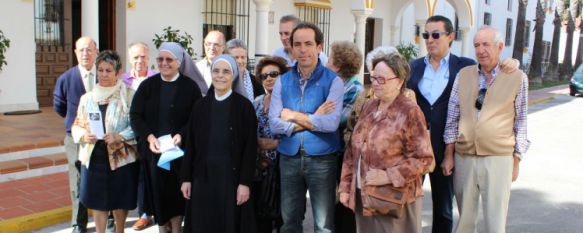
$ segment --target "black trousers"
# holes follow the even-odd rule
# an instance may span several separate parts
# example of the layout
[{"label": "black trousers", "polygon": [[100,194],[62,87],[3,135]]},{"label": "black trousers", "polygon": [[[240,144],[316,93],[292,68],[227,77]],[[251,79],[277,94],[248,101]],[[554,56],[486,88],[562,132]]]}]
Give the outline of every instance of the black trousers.
[{"label": "black trousers", "polygon": [[435,170],[431,173],[429,175],[431,187],[431,192],[433,207],[433,214],[432,233],[451,233],[452,231],[453,219],[452,212],[453,204],[452,206],[454,192],[453,191],[453,175],[448,176],[444,176],[439,166],[440,163],[437,163]]}]

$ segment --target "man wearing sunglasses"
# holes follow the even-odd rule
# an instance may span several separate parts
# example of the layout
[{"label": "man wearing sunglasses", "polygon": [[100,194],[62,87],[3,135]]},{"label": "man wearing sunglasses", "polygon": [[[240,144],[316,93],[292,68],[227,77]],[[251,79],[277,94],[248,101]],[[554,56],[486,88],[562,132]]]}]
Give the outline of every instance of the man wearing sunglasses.
[{"label": "man wearing sunglasses", "polygon": [[449,104],[444,139],[446,146],[445,158],[442,166],[443,172],[447,175],[451,174],[452,167],[456,168],[453,178],[454,182],[454,191],[461,215],[455,232],[475,232],[480,195],[482,197],[486,232],[504,232],[512,182],[517,179],[520,160],[530,145],[526,135],[528,81],[527,76],[520,70],[507,73],[499,71],[500,55],[504,47],[501,33],[491,27],[484,27],[478,30],[474,38],[475,53],[479,64],[466,67],[460,70],[453,85]]},{"label": "man wearing sunglasses", "polygon": [[[443,140],[443,136],[448,108],[448,102],[455,78],[461,68],[476,64],[471,58],[459,57],[451,53],[450,50],[455,34],[452,22],[444,16],[436,15],[427,19],[425,27],[426,31],[422,33],[428,52],[427,56],[415,60],[410,63],[411,69],[411,76],[407,85],[415,92],[418,104],[424,113],[430,135],[436,163],[439,167],[444,160],[445,144]],[[451,171],[447,174],[442,172],[441,169],[437,169],[429,174],[431,184],[433,209],[433,216],[432,233],[448,233],[452,232],[453,219],[452,214],[452,206],[454,192]],[[516,63],[511,59],[507,59],[502,65],[504,71],[511,72],[517,69]]]}]

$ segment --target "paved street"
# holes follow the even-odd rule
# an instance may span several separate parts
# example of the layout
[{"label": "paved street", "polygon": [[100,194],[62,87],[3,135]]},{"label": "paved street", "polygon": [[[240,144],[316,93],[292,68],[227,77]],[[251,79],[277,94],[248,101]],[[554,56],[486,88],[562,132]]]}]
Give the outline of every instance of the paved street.
[{"label": "paved street", "polygon": [[[583,233],[583,163],[583,142],[581,135],[583,131],[583,97],[576,98],[565,95],[558,95],[551,101],[531,106],[528,123],[528,135],[533,144],[521,164],[519,178],[513,185],[507,225],[507,232],[514,233],[561,233]],[[423,232],[430,232],[431,226],[431,207],[428,183],[426,183],[423,213]],[[36,232],[71,232],[66,223],[40,230]],[[305,232],[311,232],[311,217],[307,216],[305,226]],[[131,219],[126,232],[134,232],[130,227],[135,219],[135,212]],[[141,232],[157,232],[157,227],[151,227]],[[483,225],[479,224],[479,232],[483,232]]]}]

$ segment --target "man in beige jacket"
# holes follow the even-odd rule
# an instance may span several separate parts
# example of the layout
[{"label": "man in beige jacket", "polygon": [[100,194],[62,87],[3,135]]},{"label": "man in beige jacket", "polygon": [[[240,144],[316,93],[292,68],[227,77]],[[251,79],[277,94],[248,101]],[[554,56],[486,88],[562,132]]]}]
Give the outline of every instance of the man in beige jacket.
[{"label": "man in beige jacket", "polygon": [[441,166],[444,175],[451,175],[454,167],[457,171],[453,174],[454,190],[460,214],[456,233],[475,232],[479,198],[482,197],[486,232],[505,233],[506,218],[512,182],[518,177],[519,163],[529,146],[526,134],[528,82],[526,75],[520,70],[509,73],[503,73],[499,71],[500,54],[504,46],[501,35],[496,29],[489,27],[480,28],[474,38],[474,48],[479,65],[468,66],[459,71],[454,84],[449,102],[447,119],[444,137],[446,148],[444,161]]}]

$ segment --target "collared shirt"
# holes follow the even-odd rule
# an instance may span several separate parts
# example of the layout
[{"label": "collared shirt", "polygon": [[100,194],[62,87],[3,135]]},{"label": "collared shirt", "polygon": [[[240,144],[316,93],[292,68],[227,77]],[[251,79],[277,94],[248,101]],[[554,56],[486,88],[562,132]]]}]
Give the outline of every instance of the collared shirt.
[{"label": "collared shirt", "polygon": [[151,76],[155,74],[154,70],[148,69],[145,77],[137,77],[137,76],[133,70],[131,72],[123,73],[121,79],[127,87],[135,91],[136,91],[142,81]]},{"label": "collared shirt", "polygon": [[206,57],[196,63],[196,66],[203,76],[204,80],[207,85],[207,87],[210,87],[212,82],[211,69],[211,64]]},{"label": "collared shirt", "polygon": [[355,75],[352,77],[344,81],[343,107],[341,119],[340,123],[340,127],[345,127],[347,120],[350,116],[352,112],[353,106],[356,101],[358,97],[364,90],[363,86],[358,80]]},{"label": "collared shirt", "polygon": [[[80,64],[79,63],[78,68],[79,68],[83,83],[86,92],[90,92],[97,82],[96,71],[96,67],[94,64],[91,69],[92,70],[88,70]],[[91,84],[90,82],[91,80]]]},{"label": "collared shirt", "polygon": [[170,80],[165,80],[163,76],[161,74],[160,76],[162,81],[167,82],[175,82],[178,78],[180,75],[180,73],[178,73]]},{"label": "collared shirt", "polygon": [[[338,107],[328,114],[320,115],[308,114],[309,119],[312,124],[315,127],[313,131],[320,132],[333,132],[337,130],[339,121],[341,116],[342,108]],[[273,119],[270,115],[271,130],[273,134],[286,134],[288,137],[292,135],[295,123],[281,120],[279,115]],[[336,106],[342,106],[343,94],[343,81],[337,76],[333,81],[328,95],[326,100],[334,102]],[[283,107],[281,92],[282,87],[281,78],[276,80],[275,84],[273,88],[270,106],[270,112],[282,113]],[[301,85],[301,90],[303,92],[308,82],[304,81]],[[313,79],[311,73],[307,80]],[[297,79],[302,77],[293,77]]]},{"label": "collared shirt", "polygon": [[[514,155],[520,159],[526,152],[530,146],[530,142],[527,138],[527,129],[528,85],[528,80],[524,77],[521,81],[519,92],[516,94],[514,106],[516,114],[513,129],[515,136],[515,140]],[[444,136],[444,142],[447,144],[451,144],[456,142],[458,136],[460,112],[459,89],[459,73],[454,82],[448,106],[448,110]],[[493,83],[499,71],[498,65],[491,73],[491,79],[489,83],[487,83],[486,77],[483,71],[482,71],[478,65],[479,79],[480,77],[478,89],[490,87]],[[479,111],[477,115],[479,119]]]},{"label": "collared shirt", "polygon": [[[274,51],[273,56],[277,56],[285,59],[287,62],[288,67],[292,67],[295,65],[296,61],[297,60],[292,60],[286,52],[284,47],[282,47]],[[327,63],[328,59],[326,55],[322,52],[319,53],[319,58],[322,64],[324,65]]]},{"label": "collared shirt", "polygon": [[442,94],[446,87],[448,83],[449,79],[449,66],[450,52],[445,57],[440,60],[439,67],[435,70],[430,62],[429,56],[427,56],[423,59],[426,65],[424,72],[423,77],[420,81],[418,87],[420,92],[432,106]]}]

